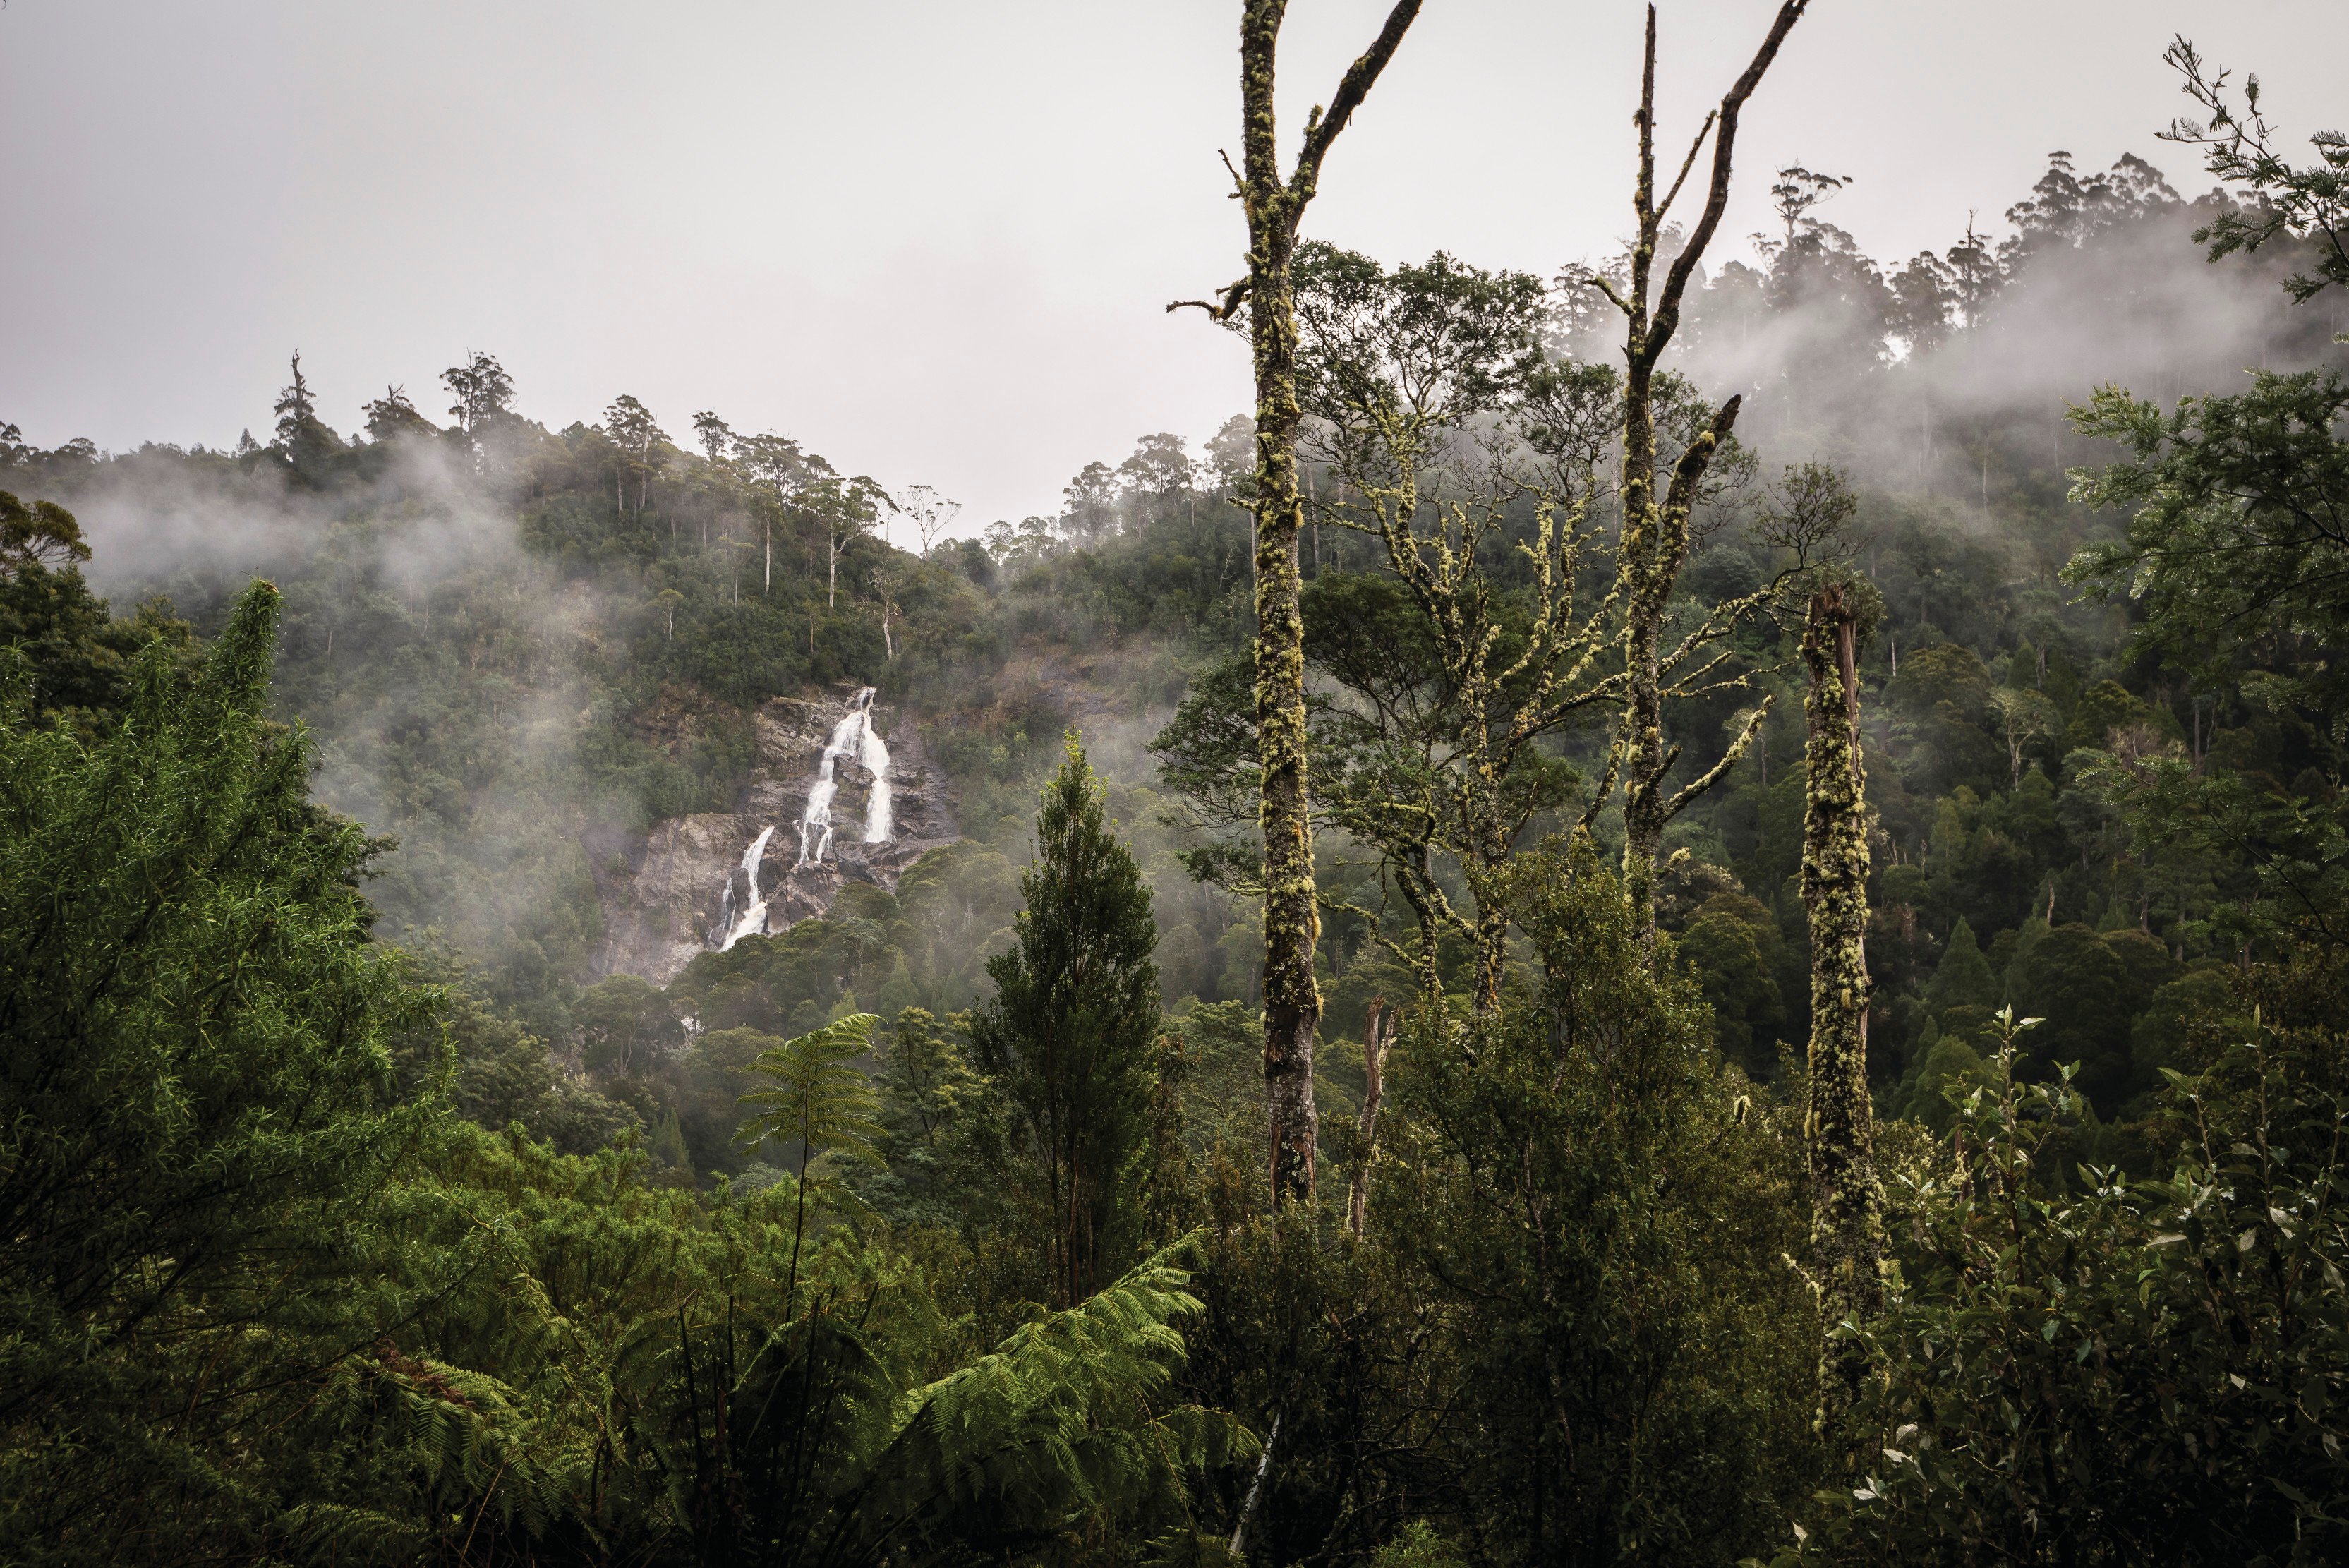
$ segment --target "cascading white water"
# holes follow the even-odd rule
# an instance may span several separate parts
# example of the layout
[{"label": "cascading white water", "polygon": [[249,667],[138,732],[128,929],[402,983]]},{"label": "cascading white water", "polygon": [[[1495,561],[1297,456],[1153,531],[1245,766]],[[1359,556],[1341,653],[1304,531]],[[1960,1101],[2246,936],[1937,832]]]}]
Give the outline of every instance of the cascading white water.
[{"label": "cascading white water", "polygon": [[[851,699],[848,714],[834,727],[821,757],[800,822],[800,849],[794,870],[824,861],[831,855],[833,835],[831,809],[838,790],[836,771],[841,759],[853,759],[871,776],[862,842],[871,844],[887,843],[894,836],[894,805],[891,753],[885,741],[873,731],[870,711],[875,690],[865,687]],[[722,896],[719,920],[710,938],[720,951],[730,949],[742,937],[765,931],[769,902],[760,889],[759,866],[776,827],[764,826],[745,853],[738,872],[730,873]]]},{"label": "cascading white water", "polygon": [[835,726],[822,755],[801,821],[800,867],[827,859],[834,836],[830,809],[837,793],[836,768],[842,758],[854,758],[872,776],[863,842],[885,843],[893,834],[893,798],[890,776],[891,758],[886,743],[873,731],[869,711],[875,690],[865,687],[851,700],[849,713]]},{"label": "cascading white water", "polygon": [[873,779],[868,795],[864,842],[873,844],[886,842],[893,836],[893,790],[891,775],[892,756],[885,742],[873,730],[869,716],[870,693],[860,737],[860,761]]},{"label": "cascading white water", "polygon": [[729,950],[743,936],[763,932],[768,906],[759,886],[759,869],[764,852],[775,830],[771,824],[761,830],[746,851],[739,868],[748,887],[740,918],[735,915],[735,879],[730,877],[721,909],[721,926],[723,932],[719,950]]}]

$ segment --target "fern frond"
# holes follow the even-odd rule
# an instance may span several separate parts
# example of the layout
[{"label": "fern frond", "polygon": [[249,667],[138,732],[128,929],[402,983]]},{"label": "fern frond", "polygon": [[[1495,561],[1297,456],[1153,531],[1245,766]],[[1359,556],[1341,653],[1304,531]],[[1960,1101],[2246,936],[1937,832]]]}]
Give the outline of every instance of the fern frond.
[{"label": "fern frond", "polygon": [[833,1155],[878,1166],[885,1163],[873,1143],[884,1136],[879,1098],[866,1073],[850,1064],[871,1049],[871,1032],[879,1020],[874,1013],[855,1013],[768,1049],[751,1062],[750,1070],[773,1081],[773,1086],[741,1096],[740,1103],[756,1109],[737,1132],[737,1144],[750,1147],[770,1137],[803,1143],[812,1155]]},{"label": "fern frond", "polygon": [[1046,1529],[1094,1510],[1121,1508],[1175,1488],[1183,1472],[1254,1451],[1254,1438],[1230,1417],[1188,1406],[1163,1413],[1153,1408],[1187,1352],[1174,1320],[1203,1310],[1187,1288],[1190,1276],[1172,1261],[1181,1245],[1147,1261],[1087,1301],[1022,1326],[990,1354],[936,1382],[910,1390],[897,1402],[895,1436],[875,1464],[898,1521],[939,1522],[956,1512],[978,1509],[999,1525],[1016,1518]]}]

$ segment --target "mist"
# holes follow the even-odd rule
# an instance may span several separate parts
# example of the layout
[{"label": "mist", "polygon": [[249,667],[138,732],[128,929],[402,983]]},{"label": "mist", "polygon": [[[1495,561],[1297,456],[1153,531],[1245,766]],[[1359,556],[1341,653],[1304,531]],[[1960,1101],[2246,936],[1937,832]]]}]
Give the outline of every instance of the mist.
[{"label": "mist", "polygon": [[[1969,318],[1947,276],[1966,236],[1952,233],[1942,246],[1940,311],[1922,330],[1902,319],[1898,293],[1911,258],[1867,256],[1825,206],[1798,219],[1795,243],[1759,267],[1731,261],[1692,302],[1689,326],[1673,360],[1712,400],[1740,393],[1747,401],[1737,433],[1769,466],[1807,460],[1836,462],[1887,492],[1982,501],[1981,465],[1990,431],[2025,452],[2037,430],[2047,481],[2060,485],[2064,468],[2110,457],[2071,431],[2067,412],[2107,384],[2160,402],[2243,390],[2250,372],[2341,364],[2335,336],[2349,325],[2349,312],[2336,297],[2297,307],[2281,286],[2302,259],[2289,241],[2213,264],[2191,235],[2231,203],[2217,192],[2186,200],[2140,160],[2125,153],[2107,170],[2078,168],[2064,154],[2041,180],[2042,200],[2054,188],[2054,210],[2034,214],[2027,196],[2002,223],[1980,225],[1984,260],[2001,271]],[[1578,356],[1607,357],[1604,337],[1581,336],[1571,344]]]}]

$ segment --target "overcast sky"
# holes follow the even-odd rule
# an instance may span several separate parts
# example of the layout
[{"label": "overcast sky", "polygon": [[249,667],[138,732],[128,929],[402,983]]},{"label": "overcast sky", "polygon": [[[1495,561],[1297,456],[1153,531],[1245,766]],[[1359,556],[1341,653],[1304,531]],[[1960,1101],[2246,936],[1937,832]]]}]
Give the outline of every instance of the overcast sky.
[{"label": "overcast sky", "polygon": [[[1243,231],[1216,151],[1236,144],[1236,0],[868,0],[865,4],[443,0],[9,0],[0,14],[0,413],[35,441],[231,443],[244,426],[264,435],[288,351],[298,345],[327,421],[347,432],[388,382],[440,417],[439,371],[472,347],[496,352],[516,378],[521,409],[557,428],[634,392],[678,436],[704,407],[747,431],[777,429],[889,485],[926,480],[968,502],[965,525],[1048,510],[1083,462],[1123,457],[1144,431],[1202,439],[1248,401],[1244,346],[1165,303],[1237,276]],[[1993,224],[2060,146],[2098,169],[2127,149],[2152,158],[2189,195],[2210,182],[2153,132],[2186,106],[2159,53],[2183,29],[2217,62],[2259,70],[2292,136],[2348,119],[2349,6],[2339,0],[1817,0],[1747,114],[1733,236],[1763,225],[1770,170],[1795,161],[1857,179],[1826,213],[1884,258],[1951,244],[1973,207]],[[1609,250],[1623,233],[1639,7],[1623,0],[1430,0],[1396,61],[1331,157],[1308,232],[1394,260],[1444,248],[1481,263],[1541,269]],[[1667,0],[1662,15],[1667,141],[1685,137],[1749,52],[1771,9],[1764,0]],[[1384,0],[1295,0],[1282,64],[1287,138],[1377,26]]]}]

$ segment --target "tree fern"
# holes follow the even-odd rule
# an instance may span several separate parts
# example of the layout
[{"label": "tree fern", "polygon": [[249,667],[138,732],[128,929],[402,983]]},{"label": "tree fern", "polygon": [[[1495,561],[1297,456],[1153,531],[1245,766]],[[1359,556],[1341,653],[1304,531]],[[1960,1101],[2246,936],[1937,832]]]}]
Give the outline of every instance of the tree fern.
[{"label": "tree fern", "polygon": [[776,1086],[740,1096],[742,1105],[765,1107],[743,1122],[737,1143],[751,1147],[770,1137],[799,1144],[798,1186],[786,1303],[794,1304],[805,1227],[807,1199],[812,1183],[824,1192],[845,1196],[833,1171],[842,1158],[881,1167],[885,1163],[871,1141],[886,1135],[879,1121],[880,1103],[868,1076],[851,1062],[871,1049],[871,1031],[879,1019],[873,1013],[854,1013],[762,1052],[750,1064],[751,1071],[772,1079]]},{"label": "tree fern", "polygon": [[750,1070],[774,1080],[775,1087],[740,1096],[742,1105],[766,1107],[744,1122],[737,1141],[749,1147],[770,1137],[803,1145],[802,1170],[831,1155],[877,1164],[881,1160],[871,1141],[885,1135],[877,1119],[881,1106],[867,1075],[850,1063],[871,1050],[871,1032],[879,1020],[872,1013],[854,1013],[763,1052],[750,1064]]},{"label": "tree fern", "polygon": [[901,1397],[890,1445],[874,1462],[878,1519],[886,1532],[966,1532],[983,1521],[990,1531],[1043,1533],[1094,1514],[1127,1514],[1152,1504],[1180,1509],[1182,1475],[1253,1451],[1255,1439],[1228,1415],[1191,1406],[1159,1409],[1157,1399],[1185,1359],[1186,1345],[1174,1321],[1202,1310],[1174,1257],[1180,1246],[1148,1260],[1095,1295],[1019,1329],[988,1355]]}]

